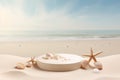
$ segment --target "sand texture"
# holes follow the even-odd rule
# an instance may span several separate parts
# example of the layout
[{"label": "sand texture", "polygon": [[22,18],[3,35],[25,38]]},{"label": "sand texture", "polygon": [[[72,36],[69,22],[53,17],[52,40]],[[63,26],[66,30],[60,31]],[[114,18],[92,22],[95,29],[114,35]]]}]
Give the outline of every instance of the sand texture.
[{"label": "sand texture", "polygon": [[93,70],[84,70],[80,69],[72,71],[66,72],[56,72],[44,71],[34,67],[30,68],[25,68],[24,70],[20,70],[14,69],[14,67],[16,64],[16,63],[20,62],[25,63],[28,59],[29,58],[15,56],[11,55],[0,55],[0,80],[120,80],[120,56],[118,53],[117,55],[113,55],[107,56],[100,58],[99,57],[99,61],[101,61],[103,63],[104,69],[98,73],[94,73]]},{"label": "sand texture", "polygon": [[101,39],[99,40],[43,40],[33,41],[35,40],[31,41],[6,41],[0,42],[0,54],[9,54],[11,55],[24,56],[22,57],[27,56],[25,57],[32,56],[39,56],[43,54],[50,53],[70,53],[80,55],[90,53],[90,48],[93,48],[94,52],[104,51],[103,52],[103,54],[99,56],[106,56],[110,55],[119,54],[120,52],[120,39]]}]

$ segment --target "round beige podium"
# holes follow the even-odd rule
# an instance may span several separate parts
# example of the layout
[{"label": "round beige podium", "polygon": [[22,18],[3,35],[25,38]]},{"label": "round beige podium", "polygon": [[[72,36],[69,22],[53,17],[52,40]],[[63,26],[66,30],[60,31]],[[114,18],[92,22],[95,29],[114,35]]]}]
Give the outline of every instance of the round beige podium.
[{"label": "round beige podium", "polygon": [[80,64],[81,60],[82,60],[84,59],[80,56],[72,54],[56,54],[62,58],[56,59],[44,59],[45,55],[39,56],[37,59],[37,64],[39,68],[43,70],[54,71],[68,71],[75,70],[80,68]]}]

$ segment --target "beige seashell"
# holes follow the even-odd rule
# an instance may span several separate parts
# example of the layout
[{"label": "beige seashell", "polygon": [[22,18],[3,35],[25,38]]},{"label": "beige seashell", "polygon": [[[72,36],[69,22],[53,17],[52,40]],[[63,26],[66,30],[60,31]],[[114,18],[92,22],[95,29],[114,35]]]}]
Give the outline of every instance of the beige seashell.
[{"label": "beige seashell", "polygon": [[54,57],[54,54],[51,53],[47,53],[46,55],[47,59],[49,57]]},{"label": "beige seashell", "polygon": [[55,56],[51,59],[59,60],[57,59],[61,59],[64,58],[58,55],[53,55]]},{"label": "beige seashell", "polygon": [[54,58],[54,54],[50,53],[46,53],[48,54],[44,54],[46,55],[42,58],[48,60],[49,59],[53,59]]},{"label": "beige seashell", "polygon": [[42,58],[47,60],[48,59],[50,58],[46,57],[42,57]]},{"label": "beige seashell", "polygon": [[61,56],[50,53],[48,53],[42,58],[44,59],[48,60],[46,59],[52,59],[57,60],[63,58],[62,56],[61,58]]},{"label": "beige seashell", "polygon": [[55,55],[53,55],[55,56],[51,58],[57,60],[59,59],[59,56]]},{"label": "beige seashell", "polygon": [[89,64],[90,63],[86,60],[82,60],[84,61],[81,61],[81,68],[86,69],[88,68]]},{"label": "beige seashell", "polygon": [[28,68],[32,67],[32,64],[28,63],[26,65],[27,69]]},{"label": "beige seashell", "polygon": [[23,63],[19,63],[14,67],[17,69],[25,69],[25,65]]},{"label": "beige seashell", "polygon": [[95,62],[94,64],[97,69],[102,70],[103,68],[102,63],[98,62]]},{"label": "beige seashell", "polygon": [[100,71],[100,70],[96,68],[94,69],[93,70],[94,73],[99,73]]}]

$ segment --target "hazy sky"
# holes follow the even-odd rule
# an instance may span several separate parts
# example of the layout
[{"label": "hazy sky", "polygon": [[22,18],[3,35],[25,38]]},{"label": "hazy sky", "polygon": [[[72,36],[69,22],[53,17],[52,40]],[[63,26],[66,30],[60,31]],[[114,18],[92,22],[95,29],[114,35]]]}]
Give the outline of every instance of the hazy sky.
[{"label": "hazy sky", "polygon": [[120,29],[120,0],[0,0],[0,30],[68,30],[95,29]]}]

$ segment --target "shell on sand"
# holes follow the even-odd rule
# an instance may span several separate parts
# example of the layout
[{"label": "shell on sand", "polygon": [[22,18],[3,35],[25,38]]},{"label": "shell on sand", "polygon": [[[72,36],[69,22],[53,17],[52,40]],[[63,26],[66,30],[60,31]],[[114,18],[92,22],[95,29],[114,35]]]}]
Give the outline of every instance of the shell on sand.
[{"label": "shell on sand", "polygon": [[99,73],[100,71],[100,70],[96,68],[94,69],[93,70],[94,73]]},{"label": "shell on sand", "polygon": [[25,69],[25,65],[23,63],[19,63],[14,67],[17,69]]},{"label": "shell on sand", "polygon": [[86,69],[88,68],[89,62],[87,60],[83,60],[79,63],[81,63],[81,68]]},{"label": "shell on sand", "polygon": [[26,65],[27,69],[28,68],[32,67],[32,64],[28,63]]},{"label": "shell on sand", "polygon": [[95,62],[94,64],[97,69],[102,70],[103,68],[102,63],[98,61],[99,62]]}]

